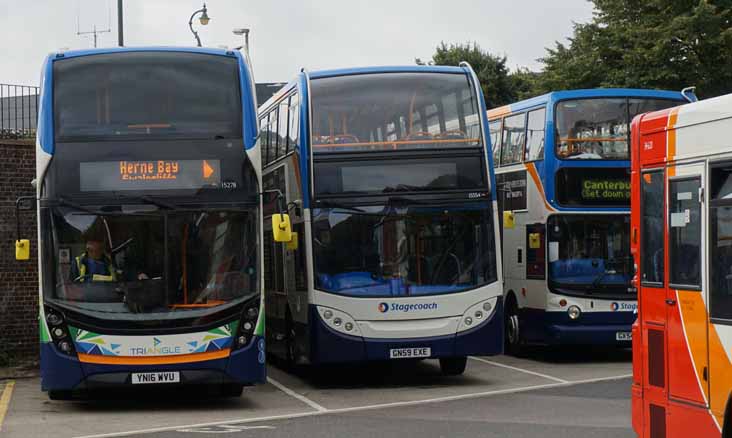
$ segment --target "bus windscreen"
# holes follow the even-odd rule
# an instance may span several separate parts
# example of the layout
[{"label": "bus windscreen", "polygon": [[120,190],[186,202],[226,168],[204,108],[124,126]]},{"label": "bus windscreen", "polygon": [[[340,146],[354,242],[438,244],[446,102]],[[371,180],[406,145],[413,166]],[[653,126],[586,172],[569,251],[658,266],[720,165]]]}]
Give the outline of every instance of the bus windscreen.
[{"label": "bus windscreen", "polygon": [[85,141],[172,138],[193,138],[206,139],[242,137],[242,109],[237,58],[193,53],[157,52],[152,51],[108,54],[71,58],[53,63],[55,136],[57,141]]},{"label": "bus windscreen", "polygon": [[313,153],[344,152],[355,152],[416,149],[433,149],[478,147],[481,143],[479,107],[472,85],[465,74],[423,73],[384,73],[380,74],[363,74],[321,78],[312,81],[312,137]]},{"label": "bus windscreen", "polygon": [[617,97],[619,98],[599,98],[577,99],[562,101],[557,104],[555,115],[555,124],[557,131],[556,153],[560,159],[592,159],[629,160],[630,123],[635,116],[642,113],[659,110],[676,106],[683,102],[667,99],[633,98]]}]

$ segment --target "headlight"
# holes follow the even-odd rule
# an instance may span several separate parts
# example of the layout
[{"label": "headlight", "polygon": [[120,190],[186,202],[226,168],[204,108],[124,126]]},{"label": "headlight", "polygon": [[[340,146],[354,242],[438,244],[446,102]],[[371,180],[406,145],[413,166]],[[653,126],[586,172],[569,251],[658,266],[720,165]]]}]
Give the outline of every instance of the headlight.
[{"label": "headlight", "polygon": [[323,322],[331,329],[335,331],[353,336],[361,336],[358,324],[356,322],[351,316],[344,312],[335,309],[318,306],[317,310]]},{"label": "headlight", "polygon": [[568,315],[571,320],[577,320],[581,315],[581,311],[579,307],[575,305],[573,305],[568,308]]},{"label": "headlight", "polygon": [[494,313],[496,308],[498,297],[494,297],[480,302],[479,302],[469,307],[462,316],[459,323],[457,331],[460,332],[477,326],[488,321]]}]

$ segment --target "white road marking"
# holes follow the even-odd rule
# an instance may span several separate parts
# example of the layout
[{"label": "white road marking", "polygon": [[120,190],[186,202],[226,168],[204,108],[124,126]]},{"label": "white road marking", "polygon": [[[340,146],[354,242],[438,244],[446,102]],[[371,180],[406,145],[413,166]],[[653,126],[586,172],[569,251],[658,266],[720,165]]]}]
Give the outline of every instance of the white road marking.
[{"label": "white road marking", "polygon": [[267,377],[267,381],[274,386],[286,394],[308,405],[314,409],[320,412],[325,412],[329,410],[312,400],[288,388],[279,382],[275,380],[270,377]]},{"label": "white road marking", "polygon": [[570,383],[570,381],[548,375],[517,367],[477,357],[470,356],[470,359],[485,363],[493,366],[500,367],[536,376],[546,379],[554,381],[560,383]]},{"label": "white road marking", "polygon": [[248,430],[272,430],[276,428],[272,426],[261,426],[229,425],[219,425],[215,426],[199,427],[193,428],[177,429],[176,432],[183,433],[191,433],[214,434],[232,433],[241,432]]},{"label": "white road marking", "polygon": [[187,425],[171,426],[101,434],[79,436],[75,438],[107,438],[145,434],[170,431],[186,428],[195,428],[211,426],[246,424],[257,422],[294,419],[299,418],[371,410],[395,407],[411,406],[430,403],[435,403],[491,396],[526,392],[534,390],[573,386],[581,384],[596,383],[606,381],[619,380],[632,377],[632,374],[621,375],[575,381],[563,383],[552,383],[500,390],[489,391],[428,399],[370,405],[319,411],[311,411],[262,417],[256,417]]}]

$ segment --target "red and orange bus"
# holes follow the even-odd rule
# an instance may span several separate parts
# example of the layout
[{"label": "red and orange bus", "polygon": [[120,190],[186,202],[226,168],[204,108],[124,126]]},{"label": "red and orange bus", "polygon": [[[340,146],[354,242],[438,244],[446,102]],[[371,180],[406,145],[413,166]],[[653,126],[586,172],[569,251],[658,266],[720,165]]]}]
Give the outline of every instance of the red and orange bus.
[{"label": "red and orange bus", "polygon": [[732,343],[732,138],[732,94],[636,117],[632,124],[631,227],[631,249],[637,269],[634,280],[639,292],[638,318],[633,327],[633,375],[632,398],[633,426],[639,437],[731,437]]}]

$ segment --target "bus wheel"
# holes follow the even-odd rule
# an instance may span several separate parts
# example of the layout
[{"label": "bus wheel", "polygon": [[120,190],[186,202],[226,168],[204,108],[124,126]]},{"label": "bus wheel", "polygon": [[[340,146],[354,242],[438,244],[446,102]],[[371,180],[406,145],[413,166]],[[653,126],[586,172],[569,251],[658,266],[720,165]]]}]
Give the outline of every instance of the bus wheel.
[{"label": "bus wheel", "polygon": [[446,358],[440,358],[439,361],[442,374],[446,376],[451,376],[462,375],[466,368],[467,361],[467,357],[450,357]]},{"label": "bus wheel", "polygon": [[516,355],[520,355],[522,348],[521,328],[518,313],[518,306],[516,305],[515,298],[509,298],[509,303],[506,308],[505,327],[506,350],[509,354]]},{"label": "bus wheel", "polygon": [[228,383],[230,384],[224,384],[221,388],[221,392],[222,396],[227,397],[239,397],[242,395],[244,386],[241,384]]},{"label": "bus wheel", "polygon": [[48,392],[48,396],[50,400],[71,400],[72,398],[72,391],[68,390],[49,390]]},{"label": "bus wheel", "polygon": [[297,354],[296,347],[296,334],[290,311],[287,308],[286,317],[286,337],[285,341],[286,353],[286,365],[291,371],[296,365]]}]

